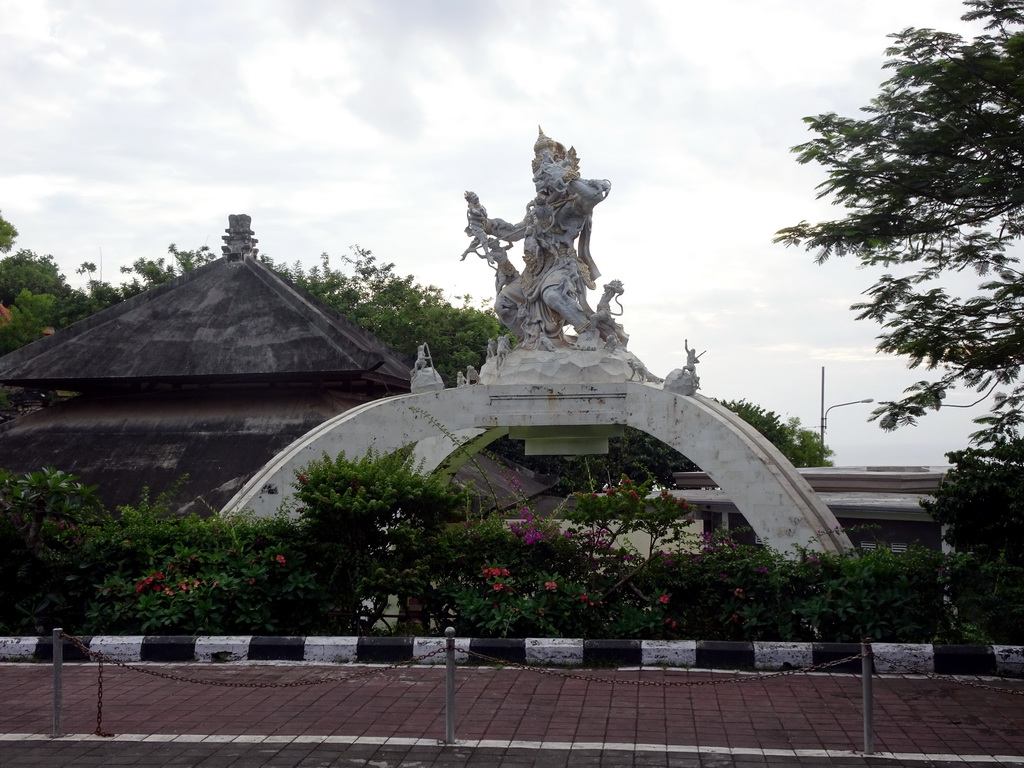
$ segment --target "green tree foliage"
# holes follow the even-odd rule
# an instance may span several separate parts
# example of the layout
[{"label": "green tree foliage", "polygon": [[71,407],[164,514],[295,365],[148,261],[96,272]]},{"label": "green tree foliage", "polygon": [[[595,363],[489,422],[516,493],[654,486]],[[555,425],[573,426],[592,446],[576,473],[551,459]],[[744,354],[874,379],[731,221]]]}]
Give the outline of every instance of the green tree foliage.
[{"label": "green tree foliage", "polygon": [[47,528],[95,522],[104,511],[95,492],[96,486],[83,486],[77,477],[51,467],[37,472],[19,475],[0,469],[0,514],[20,535],[27,550],[37,559],[45,560],[53,553],[46,541]]},{"label": "green tree foliage", "polygon": [[935,521],[947,526],[945,539],[960,550],[972,551],[987,559],[1004,558],[1015,566],[1024,567],[1024,439],[1000,441],[987,448],[971,448],[946,454],[953,467],[942,480],[933,497],[921,503]]},{"label": "green tree foliage", "polygon": [[412,275],[398,276],[393,263],[379,263],[369,250],[354,246],[354,258],[346,257],[342,259],[351,271],[332,268],[328,254],[322,254],[320,264],[306,270],[299,262],[289,267],[275,264],[268,259],[267,263],[299,286],[361,326],[401,353],[414,358],[418,344],[428,342],[435,366],[450,385],[454,384],[458,371],[465,371],[468,365],[479,367],[484,359],[488,340],[504,332],[493,312],[472,307],[470,296],[456,297],[459,304],[449,303],[440,287],[417,284]]},{"label": "green tree foliage", "polygon": [[0,469],[0,576],[0,631],[40,633],[52,627],[61,615],[76,620],[81,616],[81,607],[70,594],[82,584],[76,558],[84,531],[91,525],[103,519],[105,514],[94,492],[96,488],[82,485],[77,478],[52,467],[40,471],[21,475]]},{"label": "green tree foliage", "polygon": [[436,478],[419,474],[406,453],[399,452],[382,456],[370,454],[357,461],[347,461],[343,454],[334,459],[327,456],[296,472],[295,492],[305,542],[337,613],[339,630],[363,634],[382,619],[393,594],[401,606],[429,591],[431,574],[425,560],[445,525],[468,507],[467,493]]},{"label": "green tree foliage", "polygon": [[42,338],[46,329],[54,326],[57,315],[57,299],[49,294],[34,294],[24,289],[16,298],[9,310],[10,318],[0,317],[0,356]]},{"label": "green tree foliage", "polygon": [[6,253],[10,251],[13,246],[14,240],[18,237],[18,232],[12,224],[0,216],[0,253]]},{"label": "green tree foliage", "polygon": [[10,306],[23,291],[28,291],[34,294],[47,294],[59,299],[67,297],[72,291],[51,255],[40,256],[30,250],[20,249],[14,254],[0,259],[0,304]]},{"label": "green tree foliage", "polygon": [[179,250],[173,242],[168,248],[169,260],[163,256],[156,259],[138,258],[129,267],[120,267],[120,272],[131,276],[130,281],[122,283],[118,290],[122,299],[126,299],[174,279],[185,273],[216,260],[219,256],[213,253],[209,247],[204,245],[197,249],[189,251]]},{"label": "green tree foliage", "polygon": [[[819,264],[834,256],[853,256],[866,265],[891,269],[866,291],[867,300],[854,305],[860,319],[874,320],[882,326],[878,350],[908,357],[909,365],[942,372],[937,381],[917,381],[899,401],[883,402],[873,415],[884,429],[895,429],[941,407],[949,389],[959,386],[974,388],[983,400],[993,394],[991,414],[978,420],[986,428],[974,437],[984,441],[1020,427],[1024,403],[1021,363],[1024,358],[1024,333],[1020,319],[1024,304],[1024,282],[1016,251],[1024,232],[1024,109],[1024,0],[967,0],[964,20],[983,22],[985,33],[965,40],[962,35],[912,27],[894,35],[885,66],[894,72],[858,120],[829,113],[805,119],[817,138],[794,148],[800,163],[818,163],[829,172],[818,193],[846,209],[844,218],[813,224],[805,222],[779,231],[777,241],[814,251]],[[949,278],[962,273],[982,278],[975,295],[961,297],[948,285]]]},{"label": "green tree foliage", "polygon": [[822,444],[819,433],[803,427],[798,417],[793,417],[785,421],[776,413],[744,400],[722,401],[722,405],[735,413],[765,436],[796,467],[833,466],[830,458],[835,452]]}]

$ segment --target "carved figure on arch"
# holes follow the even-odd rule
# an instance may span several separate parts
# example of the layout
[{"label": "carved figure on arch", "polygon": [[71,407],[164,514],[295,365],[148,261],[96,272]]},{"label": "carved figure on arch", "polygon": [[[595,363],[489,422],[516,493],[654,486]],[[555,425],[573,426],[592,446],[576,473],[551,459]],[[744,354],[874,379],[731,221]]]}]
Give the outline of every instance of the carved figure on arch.
[{"label": "carved figure on arch", "polygon": [[511,352],[510,336],[506,334],[497,338],[496,361],[497,366],[500,367]]},{"label": "carved figure on arch", "polygon": [[417,346],[417,357],[410,375],[412,392],[416,393],[440,390],[444,388],[443,379],[433,367],[432,360],[428,344],[425,342]]},{"label": "carved figure on arch", "polygon": [[[604,285],[604,293],[598,304],[597,309],[593,317],[593,321],[599,332],[601,339],[614,349],[620,347],[624,349],[628,346],[629,336],[625,332],[622,325],[613,319],[623,314],[622,304],[617,299],[625,291],[620,280],[613,280]],[[610,303],[613,298],[620,308],[618,313],[612,311]]]},{"label": "carved figure on arch", "polygon": [[697,375],[695,368],[706,351],[697,355],[696,348],[689,348],[687,339],[684,339],[684,348],[687,353],[687,361],[682,369],[675,369],[666,377],[664,389],[682,395],[691,396],[695,394],[700,387],[700,379]]}]

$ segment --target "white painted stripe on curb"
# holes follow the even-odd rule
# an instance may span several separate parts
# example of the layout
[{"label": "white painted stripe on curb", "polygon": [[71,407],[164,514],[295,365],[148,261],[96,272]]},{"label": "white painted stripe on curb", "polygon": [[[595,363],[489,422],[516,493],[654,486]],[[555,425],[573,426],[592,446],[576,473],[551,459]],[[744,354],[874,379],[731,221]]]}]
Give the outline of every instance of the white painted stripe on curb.
[{"label": "white painted stripe on curb", "polygon": [[[1002,755],[960,755],[932,753],[876,752],[869,756],[857,751],[846,750],[806,749],[735,748],[712,746],[614,742],[567,742],[500,740],[458,740],[454,746],[459,748],[480,749],[495,748],[533,750],[581,751],[590,750],[653,753],[711,754],[776,757],[867,758],[911,762],[924,762],[935,761],[985,763],[1005,765],[1024,765],[1024,756]],[[55,740],[46,734],[0,734],[0,742],[39,742],[52,743],[64,741],[121,742],[159,741],[163,743],[200,743],[311,744],[387,745],[437,748],[439,739],[396,737],[330,736],[297,735],[293,736],[242,736],[189,734],[169,735],[122,734],[111,737],[101,737],[94,734],[70,734]]]}]

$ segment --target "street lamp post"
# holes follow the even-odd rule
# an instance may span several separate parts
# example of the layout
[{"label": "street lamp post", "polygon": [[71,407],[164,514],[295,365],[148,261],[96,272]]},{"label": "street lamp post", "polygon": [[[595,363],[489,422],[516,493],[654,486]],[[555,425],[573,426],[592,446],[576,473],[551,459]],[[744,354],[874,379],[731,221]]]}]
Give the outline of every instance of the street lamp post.
[{"label": "street lamp post", "polygon": [[828,412],[834,408],[857,404],[868,403],[874,402],[873,398],[868,398],[860,400],[837,404],[825,408],[825,367],[823,366],[821,370],[821,396],[820,429],[820,439],[823,451],[825,447],[825,436]]}]

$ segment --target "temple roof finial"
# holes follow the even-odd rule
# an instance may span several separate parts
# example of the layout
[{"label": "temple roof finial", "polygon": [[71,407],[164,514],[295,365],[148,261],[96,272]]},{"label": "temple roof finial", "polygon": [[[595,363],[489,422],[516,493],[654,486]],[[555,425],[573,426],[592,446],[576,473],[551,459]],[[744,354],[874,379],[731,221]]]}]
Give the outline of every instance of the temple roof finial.
[{"label": "temple roof finial", "polygon": [[231,261],[239,261],[248,256],[254,258],[258,255],[258,248],[254,247],[258,241],[254,236],[254,231],[250,228],[251,216],[244,214],[231,214],[229,218],[229,226],[224,232],[228,233],[221,238],[226,242],[222,247],[223,254]]}]

